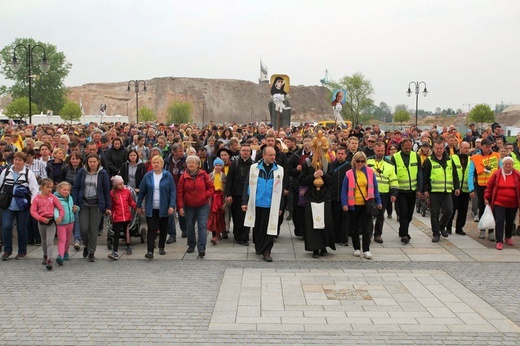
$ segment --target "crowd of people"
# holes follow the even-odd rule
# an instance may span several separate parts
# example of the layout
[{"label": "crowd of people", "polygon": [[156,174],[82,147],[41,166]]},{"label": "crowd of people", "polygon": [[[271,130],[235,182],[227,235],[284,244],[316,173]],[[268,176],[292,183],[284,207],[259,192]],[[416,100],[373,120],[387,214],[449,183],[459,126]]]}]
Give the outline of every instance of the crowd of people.
[{"label": "crowd of people", "polygon": [[[303,238],[305,249],[315,258],[326,255],[337,246],[348,246],[350,238],[356,256],[371,259],[370,242],[383,243],[384,217],[399,219],[399,240],[405,245],[411,241],[409,227],[418,202],[428,203],[430,209],[432,241],[437,242],[453,233],[463,236],[469,209],[474,221],[478,221],[487,205],[492,207],[496,223],[495,229],[480,230],[479,237],[495,241],[497,250],[513,243],[515,218],[520,204],[520,134],[514,142],[508,143],[499,124],[479,132],[473,123],[463,135],[454,127],[411,128],[383,132],[378,125],[364,127],[361,123],[350,130],[337,127],[323,128],[306,123],[277,130],[266,124],[216,124],[211,122],[203,127],[192,124],[122,124],[0,125],[0,203],[2,227],[0,243],[4,250],[2,260],[7,261],[13,254],[13,225],[15,219],[18,242],[17,260],[26,258],[28,245],[42,245],[44,266],[50,270],[70,259],[69,249],[83,250],[83,257],[94,263],[97,243],[108,217],[111,221],[113,250],[107,257],[117,261],[120,237],[126,238],[126,254],[132,254],[131,242],[125,234],[134,215],[146,216],[147,232],[147,259],[153,259],[156,246],[161,256],[166,253],[166,245],[176,242],[178,233],[187,240],[187,253],[197,251],[200,258],[205,257],[208,237],[212,247],[230,238],[239,245],[248,246],[252,240],[257,254],[270,263],[272,249],[283,222],[293,222],[295,236]],[[55,235],[58,239],[57,258],[53,259]]]}]

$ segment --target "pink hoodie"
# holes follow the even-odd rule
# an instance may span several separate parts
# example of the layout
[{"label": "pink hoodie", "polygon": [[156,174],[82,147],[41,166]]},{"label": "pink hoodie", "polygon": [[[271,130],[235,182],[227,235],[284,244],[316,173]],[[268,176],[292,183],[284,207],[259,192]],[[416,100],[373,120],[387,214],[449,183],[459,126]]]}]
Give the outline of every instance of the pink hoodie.
[{"label": "pink hoodie", "polygon": [[30,215],[38,221],[41,221],[45,218],[50,218],[54,217],[54,208],[57,208],[59,212],[59,217],[63,218],[64,214],[64,210],[62,205],[54,194],[50,194],[45,197],[38,193],[33,200],[30,209]]}]

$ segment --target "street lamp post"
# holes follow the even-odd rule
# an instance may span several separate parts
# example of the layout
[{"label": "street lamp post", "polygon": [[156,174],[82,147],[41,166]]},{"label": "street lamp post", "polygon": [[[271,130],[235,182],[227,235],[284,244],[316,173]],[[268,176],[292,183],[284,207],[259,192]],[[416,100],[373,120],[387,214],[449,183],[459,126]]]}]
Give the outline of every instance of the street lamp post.
[{"label": "street lamp post", "polygon": [[417,127],[418,123],[418,98],[420,86],[422,83],[424,86],[423,94],[425,98],[426,97],[428,93],[426,85],[426,83],[422,81],[420,82],[415,82],[413,81],[409,83],[409,86],[407,92],[408,97],[412,96],[411,85],[415,86],[416,103],[415,112],[415,127]]},{"label": "street lamp post", "polygon": [[47,59],[46,54],[45,48],[41,45],[38,44],[31,46],[31,44],[26,45],[22,44],[19,44],[14,47],[13,51],[13,55],[12,62],[10,63],[12,71],[17,72],[21,66],[21,63],[16,56],[16,51],[18,48],[22,48],[25,50],[26,60],[26,65],[28,69],[29,87],[28,95],[29,101],[29,123],[32,124],[32,80],[35,76],[31,75],[31,70],[33,59],[33,53],[35,48],[41,48],[43,51],[43,58],[40,64],[41,71],[45,73],[50,69],[50,64]]},{"label": "street lamp post", "polygon": [[145,81],[143,80],[130,80],[128,83],[127,91],[131,91],[131,89],[130,88],[132,83],[134,84],[136,96],[136,119],[137,125],[139,122],[138,115],[139,107],[138,109],[138,104],[139,86],[142,82],[143,86],[143,90],[145,91],[147,90]]}]

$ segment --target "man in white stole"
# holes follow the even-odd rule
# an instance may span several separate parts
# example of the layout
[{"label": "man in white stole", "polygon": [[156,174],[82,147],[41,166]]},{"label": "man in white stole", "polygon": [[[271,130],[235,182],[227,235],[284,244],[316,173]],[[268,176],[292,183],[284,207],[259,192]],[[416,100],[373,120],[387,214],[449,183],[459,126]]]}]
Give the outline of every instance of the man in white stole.
[{"label": "man in white stole", "polygon": [[249,227],[253,227],[253,241],[255,245],[256,254],[263,256],[264,261],[272,263],[271,252],[274,242],[274,238],[277,234],[278,218],[282,211],[280,210],[283,191],[284,169],[275,163],[276,155],[275,149],[271,147],[265,147],[263,151],[263,159],[259,162],[252,165],[249,174],[249,185],[245,184],[245,191],[243,195],[242,208],[246,212],[244,226]]}]

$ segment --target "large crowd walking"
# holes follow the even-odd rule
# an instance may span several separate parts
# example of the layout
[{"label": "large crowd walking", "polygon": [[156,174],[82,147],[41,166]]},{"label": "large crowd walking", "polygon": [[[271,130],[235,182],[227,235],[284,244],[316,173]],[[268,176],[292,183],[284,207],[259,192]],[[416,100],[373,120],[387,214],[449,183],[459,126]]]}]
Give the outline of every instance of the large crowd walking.
[{"label": "large crowd walking", "polygon": [[[120,123],[40,125],[0,125],[0,204],[2,261],[26,258],[28,245],[42,245],[42,264],[49,270],[65,264],[71,250],[82,251],[87,262],[95,262],[98,239],[109,224],[107,233],[112,250],[107,257],[114,261],[119,259],[120,241],[124,239],[126,255],[132,255],[131,235],[139,235],[141,216],[147,223],[142,235],[147,248],[145,259],[153,260],[157,249],[159,255],[165,255],[168,245],[184,239],[189,254],[197,250],[199,259],[204,257],[209,246],[215,252],[222,241],[232,241],[241,246],[254,245],[256,254],[266,262],[273,262],[272,252],[283,222],[293,222],[295,237],[302,237],[305,250],[314,258],[326,256],[337,247],[352,244],[352,255],[371,259],[370,242],[384,243],[384,219],[396,217],[399,223],[399,239],[403,247],[413,241],[408,230],[415,211],[428,208],[430,214],[432,243],[452,236],[465,236],[467,219],[478,222],[493,216],[492,224],[481,222],[478,237],[495,242],[497,251],[513,244],[512,236],[517,234],[515,223],[520,202],[520,134],[508,143],[499,124],[495,123],[478,132],[473,122],[465,133],[459,133],[454,126],[425,128],[409,127],[402,131],[382,131],[378,125],[366,126],[360,124],[351,129],[333,126],[326,128],[308,123],[277,129],[267,124],[210,124],[201,127],[194,124],[124,124]],[[13,231],[19,244],[13,246]]]}]

